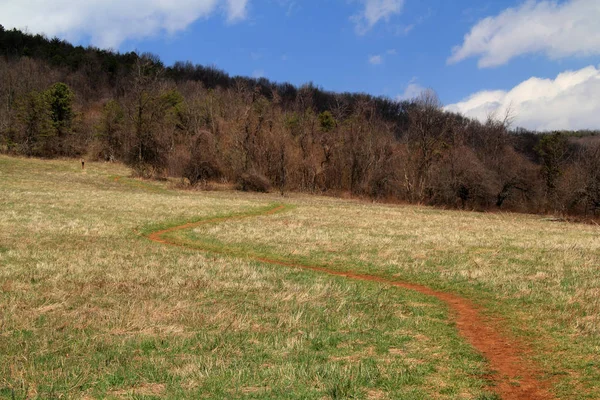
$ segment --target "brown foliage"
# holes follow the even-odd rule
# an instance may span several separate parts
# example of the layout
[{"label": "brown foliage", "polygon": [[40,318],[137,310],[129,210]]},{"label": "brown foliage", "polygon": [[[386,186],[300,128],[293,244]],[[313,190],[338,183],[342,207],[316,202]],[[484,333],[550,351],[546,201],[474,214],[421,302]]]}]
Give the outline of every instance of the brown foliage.
[{"label": "brown foliage", "polygon": [[260,174],[255,171],[251,171],[247,173],[242,173],[238,179],[237,184],[237,189],[243,191],[257,192],[262,193],[266,193],[270,192],[271,188],[271,184],[268,179],[264,176]]},{"label": "brown foliage", "polygon": [[[510,116],[482,123],[443,111],[435,92],[428,90],[412,102],[396,103],[389,109],[369,96],[327,93],[329,109],[323,109],[323,93],[310,84],[299,88],[287,87],[287,92],[267,91],[265,83],[241,78],[234,80],[228,86],[205,88],[201,82],[167,79],[162,65],[153,55],[143,55],[134,59],[130,73],[121,71],[109,81],[105,75],[96,81],[91,80],[98,65],[92,64],[73,71],[50,67],[42,62],[25,58],[12,61],[0,60],[0,151],[35,156],[77,156],[86,152],[89,158],[110,161],[125,161],[142,177],[178,176],[194,186],[213,180],[236,183],[240,190],[267,192],[274,186],[282,195],[285,191],[344,193],[374,198],[470,209],[502,209],[529,212],[545,211],[595,215],[600,208],[600,146],[595,138],[571,139],[561,134],[527,137],[527,149],[509,131]],[[56,126],[42,94],[56,82],[65,82],[74,92],[74,117],[68,126]]]}]

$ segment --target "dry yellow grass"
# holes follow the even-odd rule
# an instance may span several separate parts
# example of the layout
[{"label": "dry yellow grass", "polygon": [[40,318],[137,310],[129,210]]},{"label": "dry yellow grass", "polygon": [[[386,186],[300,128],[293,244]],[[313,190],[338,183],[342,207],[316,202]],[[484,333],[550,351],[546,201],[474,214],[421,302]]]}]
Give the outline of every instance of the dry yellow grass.
[{"label": "dry yellow grass", "polygon": [[598,271],[600,256],[600,230],[597,226],[556,222],[542,217],[517,214],[490,214],[435,210],[430,208],[409,206],[386,206],[304,198],[288,199],[298,206],[292,213],[261,217],[255,220],[229,222],[196,228],[195,236],[208,237],[229,245],[248,246],[279,254],[316,259],[335,265],[350,262],[363,270],[375,271],[429,283],[435,278],[439,287],[451,285],[468,293],[474,287],[490,292],[485,295],[491,299],[521,299],[527,303],[541,298],[547,306],[554,308],[562,305],[565,309],[550,318],[568,320],[571,328],[577,329],[582,335],[600,335],[600,322],[595,317],[600,315],[600,275]]},{"label": "dry yellow grass", "polygon": [[547,377],[554,381],[559,395],[569,399],[574,395],[600,398],[600,245],[600,230],[599,226],[559,222],[544,217],[509,213],[477,213],[439,210],[426,207],[381,205],[299,196],[293,196],[285,201],[297,206],[291,213],[260,217],[256,220],[229,222],[211,226],[203,226],[186,235],[188,239],[261,252],[344,269],[399,278],[462,294],[509,320],[506,330],[532,343],[536,352],[527,356],[542,368]]},{"label": "dry yellow grass", "polygon": [[146,397],[183,398],[366,398],[374,391],[386,393],[389,398],[476,398],[485,394],[485,362],[454,332],[443,304],[419,294],[340,279],[158,245],[147,240],[141,233],[159,224],[181,222],[202,217],[267,206],[275,197],[225,192],[182,192],[169,189],[169,184],[128,180],[129,171],[121,166],[90,163],[83,174],[76,162],[0,158],[0,391],[0,398],[64,398]]},{"label": "dry yellow grass", "polygon": [[456,335],[444,305],[424,295],[246,261],[157,245],[141,235],[158,226],[258,208],[279,200],[296,207],[287,213],[211,225],[178,234],[182,239],[251,251],[418,282],[464,295],[507,319],[506,329],[531,344],[536,353],[528,355],[551,381],[559,398],[600,398],[600,273],[600,230],[595,226],[553,222],[537,216],[459,212],[408,206],[390,206],[299,195],[285,197],[227,192],[186,192],[171,190],[169,183],[143,182],[126,178],[130,172],[123,166],[91,163],[83,174],[75,162],[0,158],[0,398],[16,395],[84,397],[133,396],[136,388],[161,388],[156,397],[314,398],[354,396],[358,398],[485,398],[485,362]]}]

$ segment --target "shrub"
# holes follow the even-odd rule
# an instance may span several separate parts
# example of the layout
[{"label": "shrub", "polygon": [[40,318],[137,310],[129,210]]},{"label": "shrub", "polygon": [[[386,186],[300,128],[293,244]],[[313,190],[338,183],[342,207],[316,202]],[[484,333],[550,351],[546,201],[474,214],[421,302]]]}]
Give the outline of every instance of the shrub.
[{"label": "shrub", "polygon": [[222,176],[221,168],[216,162],[192,158],[185,167],[183,172],[183,176],[189,180],[191,186],[196,186],[200,182],[205,182],[209,180],[216,179]]},{"label": "shrub", "polygon": [[264,176],[254,171],[252,171],[247,173],[243,173],[239,178],[237,184],[237,190],[267,193],[271,190],[271,184],[269,180]]}]

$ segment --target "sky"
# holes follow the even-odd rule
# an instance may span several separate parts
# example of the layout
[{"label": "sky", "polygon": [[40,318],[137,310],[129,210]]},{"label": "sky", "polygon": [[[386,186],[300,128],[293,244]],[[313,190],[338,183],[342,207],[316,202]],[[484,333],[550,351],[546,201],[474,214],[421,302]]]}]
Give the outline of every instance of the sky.
[{"label": "sky", "polygon": [[516,126],[539,130],[600,129],[600,0],[306,0],[0,0],[0,24],[71,41],[76,44],[90,45],[122,51],[153,52],[169,65],[179,60],[215,66],[231,74],[259,77],[299,85],[310,82],[327,90],[343,92],[364,92],[400,100],[413,98],[426,88],[434,89],[447,109],[483,120],[491,116],[502,118],[509,112]]}]

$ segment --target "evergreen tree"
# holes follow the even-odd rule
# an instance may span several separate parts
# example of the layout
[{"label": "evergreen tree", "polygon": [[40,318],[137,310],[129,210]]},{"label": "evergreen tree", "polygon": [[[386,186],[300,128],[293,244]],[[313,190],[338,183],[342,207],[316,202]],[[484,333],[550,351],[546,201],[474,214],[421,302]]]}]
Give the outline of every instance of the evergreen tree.
[{"label": "evergreen tree", "polygon": [[48,156],[48,149],[51,144],[51,140],[54,135],[52,120],[52,115],[49,102],[46,93],[33,91],[24,96],[18,103],[17,116],[18,120],[22,125],[20,142],[22,147],[22,151],[25,155],[32,156]]},{"label": "evergreen tree", "polygon": [[59,137],[61,137],[66,134],[70,133],[74,116],[73,106],[74,100],[74,94],[67,84],[59,82],[54,84],[51,88],[46,91],[46,95],[49,105],[54,128]]}]

